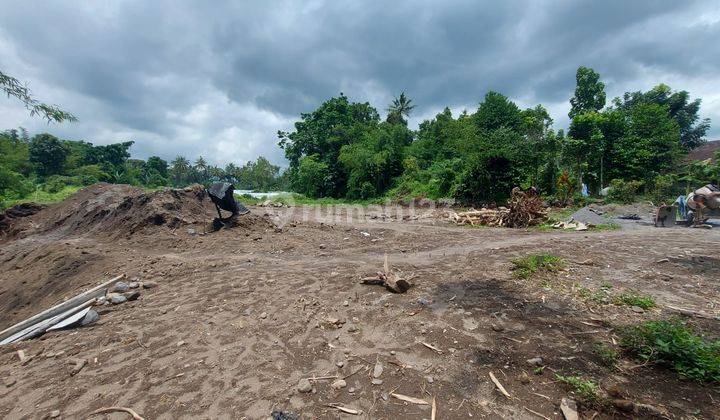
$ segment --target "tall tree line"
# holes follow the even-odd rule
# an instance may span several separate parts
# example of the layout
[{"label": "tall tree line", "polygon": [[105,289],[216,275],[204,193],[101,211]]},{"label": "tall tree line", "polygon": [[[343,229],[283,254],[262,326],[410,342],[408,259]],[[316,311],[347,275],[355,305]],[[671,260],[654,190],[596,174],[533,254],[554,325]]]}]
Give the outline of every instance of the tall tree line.
[{"label": "tall tree line", "polygon": [[463,112],[456,116],[447,108],[433,118],[422,122],[414,132],[407,127],[407,119],[415,106],[404,91],[388,105],[386,118],[382,121],[377,110],[368,103],[353,102],[343,94],[328,100],[315,110],[301,115],[292,132],[279,132],[279,144],[284,150],[289,163],[288,177],[292,190],[314,197],[370,198],[386,195],[401,197],[453,198],[472,203],[505,200],[513,186],[535,186],[545,195],[566,195],[578,192],[583,183],[595,194],[612,181],[636,181],[650,188],[656,181],[681,170],[678,164],[684,153],[704,143],[710,120],[699,119],[701,99],[692,99],[687,91],[675,91],[661,83],[649,91],[629,92],[607,104],[605,86],[599,74],[589,67],[577,69],[575,93],[569,101],[571,122],[567,132],[553,129],[553,122],[543,105],[522,109],[500,92],[487,92],[473,113]]},{"label": "tall tree line", "polygon": [[25,129],[20,128],[0,132],[0,202],[21,198],[39,189],[49,193],[56,193],[70,186],[84,186],[99,182],[121,183],[152,188],[167,186],[181,187],[194,183],[208,184],[215,181],[230,181],[239,189],[262,190],[285,188],[286,179],[278,166],[262,157],[239,166],[231,163],[223,168],[208,164],[201,155],[193,163],[180,155],[170,163],[157,156],[151,156],[146,160],[130,159],[130,149],[135,142],[130,141],[107,145],[94,145],[88,142],[64,140],[47,133],[43,133],[30,137]]}]

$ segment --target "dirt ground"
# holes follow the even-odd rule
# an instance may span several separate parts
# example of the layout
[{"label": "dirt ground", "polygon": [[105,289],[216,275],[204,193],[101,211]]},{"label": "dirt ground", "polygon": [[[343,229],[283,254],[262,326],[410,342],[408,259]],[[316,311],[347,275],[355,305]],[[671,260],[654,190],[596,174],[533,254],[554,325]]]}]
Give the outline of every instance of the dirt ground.
[{"label": "dirt ground", "polygon": [[[719,418],[720,390],[681,378],[668,369],[623,357],[615,368],[608,368],[593,350],[598,342],[615,347],[617,327],[671,316],[682,308],[717,317],[720,312],[719,229],[657,228],[641,225],[632,229],[586,232],[454,227],[440,217],[440,211],[383,209],[378,207],[253,207],[235,228],[205,233],[215,211],[198,190],[145,194],[128,186],[96,185],[61,203],[13,221],[0,235],[0,330],[116,275],[160,284],[142,292],[138,301],[98,308],[101,318],[92,326],[48,333],[37,339],[0,347],[0,418],[38,420],[59,409],[60,418],[79,419],[104,406],[130,407],[147,419],[267,419],[273,411],[294,412],[305,418],[431,419],[431,406],[408,403],[391,396],[395,393],[437,402],[437,419],[497,418],[562,419],[559,404],[569,391],[554,375],[578,375],[597,381],[604,390],[615,389],[636,403],[649,404],[668,418]],[[521,281],[512,276],[510,259],[541,252],[553,253],[567,260],[566,270]],[[626,306],[599,303],[581,296],[581,287],[594,291],[610,285],[614,293],[632,289],[654,296],[658,307],[639,313]],[[378,286],[359,284],[359,279],[381,270],[385,254],[391,267],[414,284],[406,294],[393,294]],[[602,409],[580,405],[581,418],[650,418],[652,413],[625,414],[610,407]],[[720,334],[718,319],[684,317],[689,324],[717,338]],[[70,375],[74,358],[88,361],[80,373]],[[311,378],[312,391],[300,392],[297,385],[302,378]],[[490,379],[491,371],[511,396],[503,396]],[[96,418],[129,419],[126,413],[92,416]],[[22,350],[33,359],[22,365],[16,351]],[[527,360],[540,356],[545,369],[538,369]],[[357,415],[342,413],[334,404],[362,412]],[[346,387],[333,389],[334,378],[344,378]],[[377,363],[384,367],[378,378],[372,378]]]}]

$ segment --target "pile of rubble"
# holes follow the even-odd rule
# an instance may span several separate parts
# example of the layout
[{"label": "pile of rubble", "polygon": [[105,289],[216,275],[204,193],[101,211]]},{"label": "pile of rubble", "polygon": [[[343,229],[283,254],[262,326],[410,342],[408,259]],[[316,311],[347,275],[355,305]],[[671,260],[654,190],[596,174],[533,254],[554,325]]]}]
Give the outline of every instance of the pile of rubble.
[{"label": "pile of rubble", "polygon": [[501,207],[494,209],[483,208],[479,210],[473,210],[457,213],[453,213],[449,216],[453,222],[460,225],[503,227],[512,227],[519,228],[539,225],[547,220],[547,210],[541,198],[535,189],[531,188],[524,191],[517,187],[512,190],[511,196],[507,207]]}]

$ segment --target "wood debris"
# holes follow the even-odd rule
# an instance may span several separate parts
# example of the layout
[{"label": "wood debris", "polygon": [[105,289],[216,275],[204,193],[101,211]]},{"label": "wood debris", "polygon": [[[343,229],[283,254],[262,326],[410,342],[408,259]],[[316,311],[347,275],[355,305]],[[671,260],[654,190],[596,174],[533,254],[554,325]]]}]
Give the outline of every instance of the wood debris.
[{"label": "wood debris", "polygon": [[382,285],[392,292],[397,293],[405,293],[411,286],[409,281],[400,277],[396,272],[390,270],[387,254],[385,255],[383,271],[378,272],[376,277],[368,277],[361,279],[361,284]]},{"label": "wood debris", "polygon": [[551,420],[550,418],[538,412],[533,410],[526,407],[523,407],[524,409],[533,414],[539,417],[543,418],[547,420]]},{"label": "wood debris", "polygon": [[491,372],[490,370],[489,375],[491,379],[498,389],[503,395],[509,399],[511,399],[511,397],[504,387],[495,376],[492,371]]},{"label": "wood debris", "polygon": [[424,342],[420,342],[422,345],[432,350],[433,350],[439,354],[443,354],[442,350],[428,343]]},{"label": "wood debris", "polygon": [[471,210],[463,212],[450,214],[450,219],[456,224],[461,225],[501,227],[521,227],[536,226],[547,220],[547,212],[542,199],[533,187],[524,191],[516,186],[512,191],[510,200],[507,207],[500,207],[496,209],[483,208],[479,210]]},{"label": "wood debris", "polygon": [[421,405],[431,405],[428,402],[422,399],[417,398],[408,396],[402,394],[394,393],[390,393],[391,396],[395,398],[409,403]]},{"label": "wood debris", "polygon": [[108,413],[113,412],[125,412],[131,415],[134,420],[146,420],[131,408],[115,406],[111,407],[101,408],[96,410],[89,414],[89,416]]},{"label": "wood debris", "polygon": [[589,227],[593,227],[593,225],[590,225],[570,219],[569,221],[560,221],[553,224],[552,227],[556,229],[560,229],[569,230],[571,229],[577,231],[585,231],[589,229]]},{"label": "wood debris", "polygon": [[707,319],[720,319],[720,315],[716,316],[694,310],[667,305],[667,308],[673,311],[682,315]]},{"label": "wood debris", "polygon": [[327,407],[336,409],[341,412],[354,415],[358,415],[362,413],[362,411],[357,410],[342,406],[338,404],[326,404]]}]

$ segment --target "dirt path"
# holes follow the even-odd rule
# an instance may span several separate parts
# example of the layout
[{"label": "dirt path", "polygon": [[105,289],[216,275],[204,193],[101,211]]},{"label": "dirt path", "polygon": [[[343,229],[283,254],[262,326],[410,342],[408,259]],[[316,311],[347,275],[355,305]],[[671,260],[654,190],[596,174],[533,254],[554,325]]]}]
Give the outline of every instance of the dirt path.
[{"label": "dirt path", "polygon": [[[540,418],[529,410],[560,420],[559,401],[568,391],[555,380],[555,374],[578,374],[597,380],[603,388],[618,387],[633,401],[650,404],[674,418],[717,418],[718,390],[678,378],[674,373],[656,366],[633,367],[638,362],[624,358],[615,369],[604,366],[592,349],[596,341],[611,345],[616,326],[670,316],[668,305],[719,314],[720,260],[716,257],[720,232],[650,228],[592,233],[457,228],[429,220],[399,221],[316,219],[295,215],[280,230],[261,226],[228,230],[206,235],[189,234],[186,228],[112,238],[97,234],[52,236],[45,232],[3,244],[0,254],[0,281],[4,311],[1,320],[3,328],[104,278],[118,273],[160,283],[133,302],[101,308],[101,321],[90,327],[47,334],[40,339],[0,348],[0,375],[11,385],[0,384],[0,416],[7,419],[40,418],[57,409],[63,418],[82,418],[99,407],[119,405],[132,408],[147,418],[266,419],[274,409],[301,413],[303,418],[430,418],[430,407],[406,403],[390,396],[393,392],[437,402],[438,419],[495,418]],[[655,296],[659,308],[637,313],[625,306],[599,305],[578,296],[579,286],[594,290],[609,282],[616,291],[633,288]],[[511,277],[510,259],[537,252],[550,252],[569,260],[568,269],[556,275],[523,281]],[[380,269],[386,252],[393,268],[412,278],[415,285],[406,295],[390,294],[380,287],[360,285],[357,280]],[[345,377],[346,387],[332,389],[333,378],[313,380],[311,393],[297,391],[301,378]],[[618,411],[581,407],[584,418],[623,417]],[[717,321],[689,319],[691,323],[719,336]],[[71,376],[68,360],[77,358],[89,361],[79,374]],[[492,371],[511,395],[510,400],[497,392],[488,374]],[[537,374],[527,360],[541,356],[545,369]],[[19,348],[35,358],[22,366],[15,353]],[[340,413],[333,403],[363,412],[358,416]],[[383,366],[382,373],[373,385],[372,372],[377,362]],[[42,284],[26,296],[21,291],[29,284]],[[253,208],[252,212],[261,216],[267,209]],[[111,414],[107,418],[127,418],[126,414]]]}]

